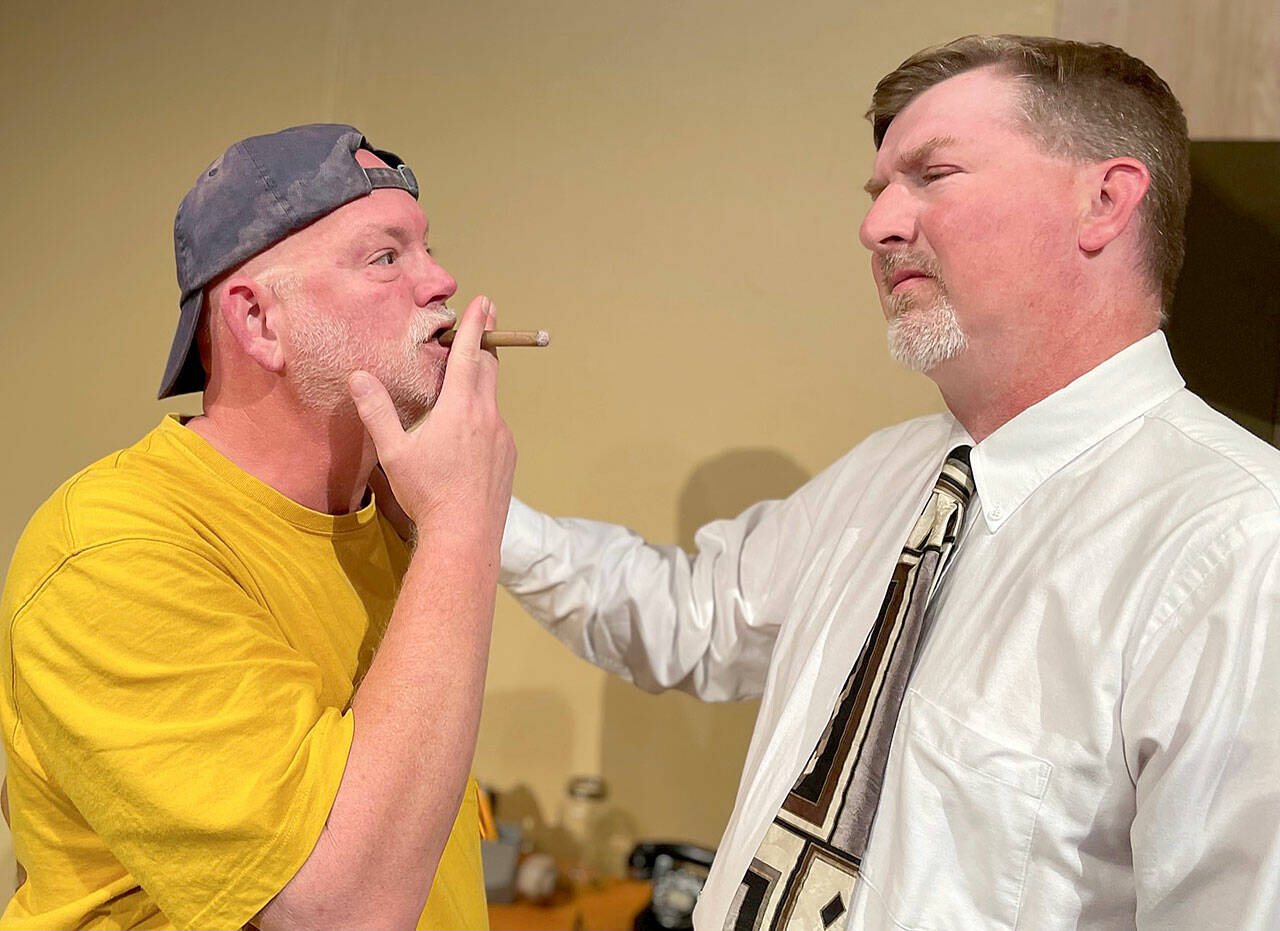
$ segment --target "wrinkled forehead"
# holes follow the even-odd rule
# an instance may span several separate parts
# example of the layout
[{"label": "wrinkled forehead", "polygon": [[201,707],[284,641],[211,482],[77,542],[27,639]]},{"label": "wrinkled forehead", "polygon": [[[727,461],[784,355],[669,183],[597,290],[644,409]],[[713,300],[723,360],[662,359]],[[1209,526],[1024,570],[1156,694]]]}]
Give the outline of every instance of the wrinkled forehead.
[{"label": "wrinkled forehead", "polygon": [[908,103],[889,124],[876,159],[915,148],[934,138],[949,138],[961,141],[988,138],[992,132],[1012,131],[1021,129],[1023,109],[1023,89],[1018,79],[997,66],[988,66],[961,73],[928,88]]}]

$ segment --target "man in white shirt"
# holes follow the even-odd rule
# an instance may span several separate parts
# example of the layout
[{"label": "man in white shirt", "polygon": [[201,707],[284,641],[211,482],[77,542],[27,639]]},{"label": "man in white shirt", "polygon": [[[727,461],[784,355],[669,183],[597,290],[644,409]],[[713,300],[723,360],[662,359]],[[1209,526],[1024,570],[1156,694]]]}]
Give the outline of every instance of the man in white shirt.
[{"label": "man in white shirt", "polygon": [[877,86],[871,112],[878,151],[860,238],[871,253],[895,357],[936,381],[950,410],[876,432],[793,495],[701,528],[694,557],[605,523],[551,518],[513,501],[504,541],[502,581],[541,622],[579,654],[651,691],[676,687],[711,701],[763,697],[739,795],[694,919],[705,930],[741,922],[739,887],[773,818],[812,755],[880,608],[897,558],[950,449],[969,445],[975,489],[952,560],[926,610],[926,632],[898,715],[873,826],[850,899],[821,914],[777,913],[750,927],[948,928],[1280,928],[1280,455],[1185,391],[1159,327],[1180,267],[1189,179],[1185,119],[1165,83],[1121,50],[1048,39],[969,37],[913,56]]}]

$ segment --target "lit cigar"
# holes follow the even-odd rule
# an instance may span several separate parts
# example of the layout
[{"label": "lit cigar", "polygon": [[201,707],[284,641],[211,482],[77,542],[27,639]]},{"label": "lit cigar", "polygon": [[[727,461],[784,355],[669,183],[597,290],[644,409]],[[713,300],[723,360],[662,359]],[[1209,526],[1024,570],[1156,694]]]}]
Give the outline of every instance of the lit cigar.
[{"label": "lit cigar", "polygon": [[[486,349],[505,347],[544,347],[549,345],[550,337],[546,331],[514,330],[493,330],[484,332],[481,341],[481,348]],[[438,340],[441,345],[450,346],[453,342],[457,331],[452,329],[442,333]]]}]

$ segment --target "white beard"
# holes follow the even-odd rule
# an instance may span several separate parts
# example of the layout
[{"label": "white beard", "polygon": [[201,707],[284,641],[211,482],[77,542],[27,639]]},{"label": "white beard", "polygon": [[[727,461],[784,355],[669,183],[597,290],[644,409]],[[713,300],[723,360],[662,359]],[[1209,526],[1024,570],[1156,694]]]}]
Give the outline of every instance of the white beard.
[{"label": "white beard", "polygon": [[922,306],[903,301],[905,306],[893,313],[888,323],[887,336],[889,352],[893,358],[911,370],[926,373],[962,352],[967,347],[967,341],[958,321],[953,307],[945,295],[940,295],[932,302]]}]

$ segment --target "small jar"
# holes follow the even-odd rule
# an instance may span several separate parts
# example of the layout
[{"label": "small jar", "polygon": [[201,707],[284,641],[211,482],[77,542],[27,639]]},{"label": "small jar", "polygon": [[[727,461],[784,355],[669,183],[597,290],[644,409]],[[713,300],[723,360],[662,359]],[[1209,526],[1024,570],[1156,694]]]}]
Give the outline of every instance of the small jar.
[{"label": "small jar", "polygon": [[583,886],[594,884],[602,877],[601,864],[605,853],[603,849],[602,824],[606,791],[603,779],[597,776],[583,776],[570,778],[562,818],[562,827],[573,843],[574,850],[567,873],[568,879],[576,885]]}]

